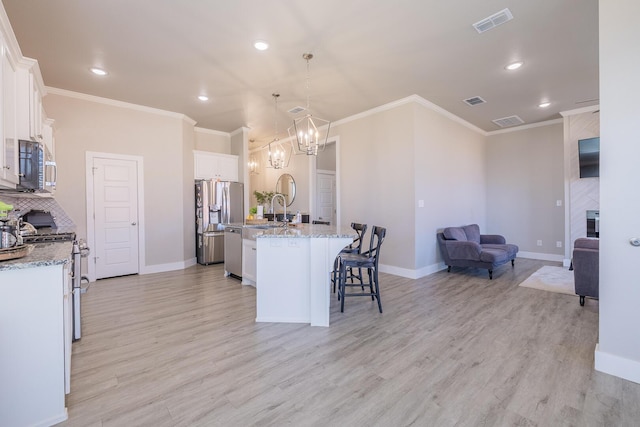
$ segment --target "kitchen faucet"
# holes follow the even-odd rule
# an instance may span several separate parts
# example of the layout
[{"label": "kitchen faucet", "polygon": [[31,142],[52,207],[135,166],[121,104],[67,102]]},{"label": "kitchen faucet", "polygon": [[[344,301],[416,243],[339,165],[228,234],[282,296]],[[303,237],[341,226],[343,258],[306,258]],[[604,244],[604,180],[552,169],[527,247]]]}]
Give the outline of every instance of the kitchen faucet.
[{"label": "kitchen faucet", "polygon": [[[274,201],[278,196],[282,198],[282,202],[284,211],[283,218],[283,225],[286,229],[288,226],[288,221],[286,211],[286,199],[284,195],[279,193],[277,193],[272,197],[271,202],[271,206],[274,206]],[[274,215],[276,215],[275,210],[274,211]]]}]

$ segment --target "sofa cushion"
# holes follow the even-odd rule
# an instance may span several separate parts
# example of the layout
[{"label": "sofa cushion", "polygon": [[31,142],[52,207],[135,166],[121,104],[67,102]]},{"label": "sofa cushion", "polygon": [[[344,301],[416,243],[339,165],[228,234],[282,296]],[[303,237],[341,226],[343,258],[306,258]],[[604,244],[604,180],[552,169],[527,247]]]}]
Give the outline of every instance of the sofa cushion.
[{"label": "sofa cushion", "polygon": [[599,248],[599,239],[593,238],[579,238],[575,240],[574,244],[574,248],[580,248],[593,249],[598,250]]},{"label": "sofa cushion", "polygon": [[445,239],[449,240],[468,241],[467,236],[463,229],[459,227],[449,227],[444,229],[443,234],[445,238]]},{"label": "sofa cushion", "polygon": [[493,264],[498,265],[506,262],[510,259],[508,254],[505,250],[494,248],[484,248],[480,254],[480,260],[484,262],[489,262]]},{"label": "sofa cushion", "polygon": [[508,244],[504,243],[506,244],[483,244],[480,246],[484,249],[497,249],[506,251],[507,255],[511,258],[515,258],[515,257],[519,250],[518,246],[513,244]]},{"label": "sofa cushion", "polygon": [[480,230],[478,225],[476,224],[470,224],[472,225],[467,225],[462,227],[463,230],[466,235],[466,240],[475,242],[479,244],[480,244]]}]

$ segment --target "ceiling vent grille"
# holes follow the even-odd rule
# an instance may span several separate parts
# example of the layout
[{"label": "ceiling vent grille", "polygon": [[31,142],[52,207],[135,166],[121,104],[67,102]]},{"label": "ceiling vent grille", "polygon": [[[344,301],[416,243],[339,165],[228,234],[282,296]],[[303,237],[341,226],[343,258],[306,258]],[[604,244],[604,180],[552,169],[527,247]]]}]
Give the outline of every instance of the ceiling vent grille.
[{"label": "ceiling vent grille", "polygon": [[293,114],[297,114],[301,112],[306,110],[306,108],[299,106],[297,106],[293,108],[289,110],[288,109],[288,113]]},{"label": "ceiling vent grille", "polygon": [[514,18],[508,7],[492,15],[473,24],[473,28],[474,27],[478,33],[482,33],[498,26]]},{"label": "ceiling vent grille", "polygon": [[492,120],[495,124],[503,128],[519,125],[523,124],[524,122],[521,118],[516,115],[512,116],[511,116],[498,119]]},{"label": "ceiling vent grille", "polygon": [[465,103],[471,106],[473,106],[486,103],[486,101],[481,97],[477,96],[475,97],[469,98],[464,100]]}]

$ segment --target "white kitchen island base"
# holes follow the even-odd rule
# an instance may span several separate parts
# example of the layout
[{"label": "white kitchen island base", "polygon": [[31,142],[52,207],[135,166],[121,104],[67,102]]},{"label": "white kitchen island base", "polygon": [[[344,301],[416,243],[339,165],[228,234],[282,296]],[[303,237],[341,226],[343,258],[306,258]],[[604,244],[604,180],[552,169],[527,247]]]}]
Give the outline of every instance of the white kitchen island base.
[{"label": "white kitchen island base", "polygon": [[257,253],[256,322],[308,323],[312,326],[329,326],[329,314],[331,290],[331,273],[335,258],[343,248],[351,243],[357,235],[349,228],[342,229],[321,225],[306,225],[292,229],[276,229],[268,230],[257,236]]}]

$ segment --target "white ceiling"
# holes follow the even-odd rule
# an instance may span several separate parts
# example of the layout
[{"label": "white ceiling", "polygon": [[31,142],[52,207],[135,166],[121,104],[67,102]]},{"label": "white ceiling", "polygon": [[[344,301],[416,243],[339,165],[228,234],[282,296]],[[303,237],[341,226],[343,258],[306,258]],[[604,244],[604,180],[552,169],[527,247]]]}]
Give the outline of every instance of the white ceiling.
[{"label": "white ceiling", "polygon": [[[66,0],[46,1],[2,0],[24,56],[37,59],[47,86],[183,113],[196,121],[199,127],[231,132],[245,125],[257,145],[270,141],[274,133],[273,92],[280,93],[278,123],[282,138],[293,117],[286,110],[306,104],[306,62],[301,58],[304,51],[315,54],[310,64],[310,104],[313,115],[335,121],[413,94],[417,94],[486,131],[501,129],[492,120],[517,114],[527,124],[559,118],[558,112],[598,104],[598,0],[395,0],[326,0],[313,2],[300,0],[211,0],[207,1],[145,0]],[[515,19],[479,35],[471,24],[508,7]],[[520,59],[526,63],[519,71],[507,72],[503,66]],[[104,67],[110,74],[101,78],[88,73],[91,66]],[[488,102],[471,108],[463,100],[477,95]],[[254,40],[268,40],[271,49],[261,52],[253,48]],[[546,110],[536,106],[545,99],[552,103]],[[211,99],[203,103],[196,97],[206,93]]]}]

